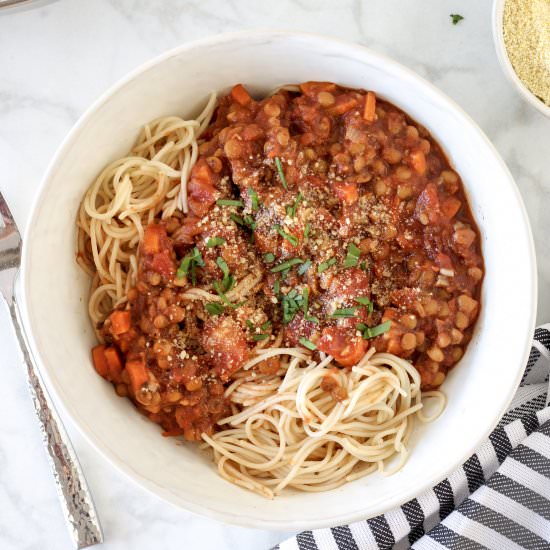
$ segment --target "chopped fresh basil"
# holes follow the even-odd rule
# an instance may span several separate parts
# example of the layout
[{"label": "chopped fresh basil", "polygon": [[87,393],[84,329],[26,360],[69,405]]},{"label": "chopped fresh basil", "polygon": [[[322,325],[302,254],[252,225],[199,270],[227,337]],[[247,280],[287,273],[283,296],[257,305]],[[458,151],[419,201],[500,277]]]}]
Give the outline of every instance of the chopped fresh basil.
[{"label": "chopped fresh basil", "polygon": [[261,331],[262,330],[267,330],[271,325],[271,323],[272,322],[268,321],[266,322],[260,326]]},{"label": "chopped fresh basil", "polygon": [[306,348],[312,351],[316,350],[317,348],[317,346],[312,342],[308,339],[304,337],[300,337],[299,339],[299,343],[301,344]]},{"label": "chopped fresh basil", "polygon": [[353,307],[349,308],[344,308],[335,310],[330,316],[330,317],[335,319],[342,318],[351,318],[356,316],[356,312],[357,308],[356,307]]},{"label": "chopped fresh basil", "polygon": [[335,258],[332,258],[327,261],[319,264],[317,270],[318,274],[322,273],[327,269],[337,263]]},{"label": "chopped fresh basil", "polygon": [[232,213],[231,215],[230,213],[230,218],[237,224],[242,226],[246,226],[246,225],[242,217]]},{"label": "chopped fresh basil", "polygon": [[224,238],[215,236],[217,237],[210,237],[207,242],[206,244],[207,248],[211,248],[225,244],[226,240]]},{"label": "chopped fresh basil", "polygon": [[252,230],[255,230],[257,226],[256,222],[254,220],[251,215],[245,215],[243,218],[246,225],[247,226]]},{"label": "chopped fresh basil", "polygon": [[277,279],[274,284],[273,289],[275,295],[277,296],[280,292],[280,281],[281,280]]},{"label": "chopped fresh basil", "polygon": [[302,292],[302,307],[304,314],[305,317],[307,317],[308,310],[309,306],[309,288],[305,287]]},{"label": "chopped fresh basil", "polygon": [[303,196],[301,192],[299,192],[299,193],[293,204],[286,207],[286,212],[288,216],[292,218],[295,217],[298,205],[303,198]]},{"label": "chopped fresh basil", "polygon": [[282,165],[281,161],[279,157],[275,157],[275,164],[282,184],[285,189],[288,190],[288,187],[285,175],[283,171]]},{"label": "chopped fresh basil", "polygon": [[251,330],[255,329],[254,328],[254,326],[252,322],[248,319],[247,318],[246,323],[247,327]]},{"label": "chopped fresh basil", "polygon": [[344,267],[348,268],[356,266],[358,262],[360,255],[360,251],[358,247],[354,244],[350,243],[347,250],[347,255],[344,261]]},{"label": "chopped fresh basil", "polygon": [[297,270],[300,275],[304,275],[308,270],[310,267],[312,263],[311,260],[308,260],[304,262]]},{"label": "chopped fresh basil", "polygon": [[217,205],[222,206],[227,206],[244,207],[244,205],[243,201],[239,200],[227,199],[218,199],[216,202]]},{"label": "chopped fresh basil", "polygon": [[230,217],[235,223],[244,227],[247,227],[251,229],[251,230],[255,230],[257,224],[256,223],[252,217],[252,216],[248,215],[244,215],[243,217],[237,215],[231,212]]},{"label": "chopped fresh basil", "polygon": [[391,326],[391,321],[387,321],[374,327],[369,327],[362,323],[357,325],[357,329],[362,332],[362,338],[367,339],[373,338],[379,336],[383,334],[389,330]]},{"label": "chopped fresh basil", "polygon": [[253,212],[257,211],[259,207],[259,198],[255,190],[249,187],[247,190],[247,192],[250,198],[251,202],[251,208]]},{"label": "chopped fresh basil", "polygon": [[288,260],[279,264],[271,269],[270,271],[274,273],[281,272],[286,270],[289,269],[295,265],[301,264],[305,262],[302,259],[298,258],[292,258]]},{"label": "chopped fresh basil", "polygon": [[[230,273],[229,267],[225,261],[221,256],[216,259],[216,263],[221,270],[222,270],[223,276],[220,287],[223,293],[227,292],[232,289],[236,282],[234,277]],[[214,283],[215,289],[216,287],[216,283]]]},{"label": "chopped fresh basil", "polygon": [[186,255],[182,260],[176,274],[176,278],[180,279],[187,275],[191,272],[191,277],[193,285],[196,285],[195,266],[204,267],[204,261],[200,252],[197,247],[194,247],[193,251]]},{"label": "chopped fresh basil", "polygon": [[284,231],[279,225],[275,225],[276,230],[283,238],[287,240],[291,243],[294,248],[298,245],[298,240],[295,236]]},{"label": "chopped fresh basil", "polygon": [[464,19],[464,18],[462,15],[458,14],[450,14],[451,20],[452,18],[452,23],[453,25],[457,25],[460,21]]},{"label": "chopped fresh basil", "polygon": [[304,315],[304,319],[313,323],[318,324],[319,320],[318,318],[309,314],[309,288],[305,287],[302,292],[302,308]]},{"label": "chopped fresh basil", "polygon": [[292,321],[300,309],[303,299],[302,295],[297,295],[297,290],[293,290],[286,295],[281,295],[280,300],[282,305],[283,313],[283,323],[287,324]]},{"label": "chopped fresh basil", "polygon": [[264,333],[260,334],[253,334],[253,336],[252,337],[254,341],[262,341],[268,338],[269,338],[269,334],[265,334]]},{"label": "chopped fresh basil", "polygon": [[205,307],[208,313],[212,315],[219,315],[223,313],[224,309],[223,305],[220,304],[215,302],[210,302],[205,304]]},{"label": "chopped fresh basil", "polygon": [[307,240],[309,236],[311,228],[311,224],[308,222],[305,227],[304,232],[304,240]]},{"label": "chopped fresh basil", "polygon": [[281,302],[283,310],[283,323],[288,324],[294,317],[299,308],[295,301],[283,295],[281,298]]},{"label": "chopped fresh basil", "polygon": [[[245,303],[245,301],[240,302],[235,304],[230,301],[224,293],[228,290],[224,288],[223,283],[219,281],[215,281],[213,284],[214,289],[217,293],[224,304],[230,308],[235,309]],[[230,276],[233,282],[235,280]]]},{"label": "chopped fresh basil", "polygon": [[229,274],[229,268],[227,264],[223,258],[222,257],[218,257],[217,259],[216,257],[216,263],[221,270],[222,270],[224,277],[228,276]]},{"label": "chopped fresh basil", "polygon": [[374,307],[373,303],[369,298],[365,297],[356,297],[355,300],[358,303],[364,306],[367,306],[368,312],[368,313],[372,313],[374,309]]},{"label": "chopped fresh basil", "polygon": [[273,262],[275,259],[275,255],[272,253],[268,253],[264,254],[264,260],[269,263]]}]

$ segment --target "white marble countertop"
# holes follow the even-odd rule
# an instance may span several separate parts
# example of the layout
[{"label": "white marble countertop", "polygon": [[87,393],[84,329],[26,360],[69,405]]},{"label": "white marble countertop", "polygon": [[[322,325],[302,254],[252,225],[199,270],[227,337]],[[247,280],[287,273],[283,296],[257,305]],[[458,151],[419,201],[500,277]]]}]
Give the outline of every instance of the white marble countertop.
[{"label": "white marble countertop", "polygon": [[[550,241],[547,237],[548,210],[550,203],[550,121],[522,101],[500,71],[492,43],[489,0],[424,0],[420,3],[403,0],[165,0],[156,3],[139,0],[62,0],[38,3],[35,9],[0,11],[0,189],[8,201],[21,228],[27,223],[31,202],[49,160],[71,126],[94,99],[121,76],[152,57],[183,42],[221,32],[261,27],[314,31],[355,41],[387,54],[424,76],[459,103],[479,124],[499,150],[514,175],[529,211],[536,242],[539,266],[539,322],[550,320]],[[5,312],[0,311],[0,361],[3,379],[0,407],[0,549],[69,549],[70,545],[37,428]],[[215,550],[250,548],[266,549],[288,535],[227,526],[176,509],[138,488],[110,467],[65,419],[94,495],[103,523],[107,549],[181,548]],[[466,18],[453,27],[448,14],[458,12]]]}]

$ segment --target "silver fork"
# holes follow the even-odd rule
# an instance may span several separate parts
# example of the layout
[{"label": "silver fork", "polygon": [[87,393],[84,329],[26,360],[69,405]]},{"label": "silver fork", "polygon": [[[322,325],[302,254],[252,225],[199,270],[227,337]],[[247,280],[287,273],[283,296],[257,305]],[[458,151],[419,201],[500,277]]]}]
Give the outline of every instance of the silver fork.
[{"label": "silver fork", "polygon": [[0,192],[0,294],[8,306],[16,336],[23,356],[29,389],[42,432],[44,445],[47,449],[58,493],[70,533],[76,548],[83,548],[103,542],[103,534],[90,492],[67,434],[49,396],[30,352],[24,332],[14,289],[21,259],[22,239],[7,205]]}]

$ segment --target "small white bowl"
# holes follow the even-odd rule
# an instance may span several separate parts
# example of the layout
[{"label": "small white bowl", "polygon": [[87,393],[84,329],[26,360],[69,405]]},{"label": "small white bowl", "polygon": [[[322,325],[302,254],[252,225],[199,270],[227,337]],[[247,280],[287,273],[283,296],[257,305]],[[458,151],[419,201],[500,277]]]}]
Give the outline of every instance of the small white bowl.
[{"label": "small white bowl", "polygon": [[514,85],[517,90],[523,98],[540,112],[550,118],[550,107],[534,95],[521,80],[516,73],[511,63],[507,53],[504,38],[503,21],[505,0],[494,0],[492,14],[492,24],[493,38],[498,60],[503,71],[506,76]]},{"label": "small white bowl", "polygon": [[[66,411],[97,450],[139,485],[182,508],[227,522],[264,529],[295,530],[333,526],[372,517],[412,499],[441,480],[466,460],[489,434],[509,404],[517,388],[529,352],[536,311],[536,270],[533,242],[524,205],[508,169],[481,130],[456,104],[418,75],[390,59],[361,46],[321,36],[279,32],[247,32],[213,37],[184,45],[145,64],[111,88],[89,108],[64,141],[48,169],[33,208],[25,239],[22,279],[25,326],[43,374]],[[462,177],[475,219],[480,229],[486,269],[480,317],[466,353],[444,384],[449,403],[438,421],[418,427],[413,436],[410,457],[403,470],[392,476],[372,475],[325,493],[286,494],[270,501],[226,482],[217,475],[214,465],[194,446],[161,437],[159,428],[137,413],[129,401],[116,396],[112,387],[94,372],[89,353],[96,340],[85,309],[90,282],[75,261],[75,218],[82,195],[104,165],[128,151],[143,123],[167,114],[195,115],[211,90],[221,91],[240,81],[255,94],[261,94],[283,84],[308,80],[328,80],[352,87],[370,89],[405,110],[437,139]]]}]

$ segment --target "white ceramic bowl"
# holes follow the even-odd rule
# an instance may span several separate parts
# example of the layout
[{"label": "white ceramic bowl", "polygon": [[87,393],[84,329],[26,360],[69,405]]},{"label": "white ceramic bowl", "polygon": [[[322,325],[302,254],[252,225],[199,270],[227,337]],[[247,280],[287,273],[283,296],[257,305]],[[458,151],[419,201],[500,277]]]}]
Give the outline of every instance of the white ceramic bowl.
[{"label": "white ceramic bowl", "polygon": [[[528,352],[535,318],[536,287],[534,250],[528,220],[518,191],[503,161],[475,123],[457,106],[429,83],[395,62],[363,47],[319,36],[276,32],[248,32],[219,36],[181,46],[144,65],[105,93],[81,118],[66,139],[50,165],[34,208],[25,239],[22,285],[26,325],[43,373],[67,412],[89,441],[116,467],[145,488],[180,507],[230,523],[269,529],[296,529],[332,526],[373,516],[407,501],[438,482],[469,456],[492,429],[515,393]],[[111,386],[94,373],[89,356],[95,338],[86,311],[89,281],[75,263],[75,214],[84,191],[104,165],[129,150],[142,124],[157,117],[174,113],[194,116],[211,90],[223,90],[240,81],[254,93],[261,94],[281,84],[323,79],[354,87],[371,89],[400,107],[425,126],[440,143],[463,178],[475,217],[481,230],[486,268],[481,313],[475,334],[465,356],[443,386],[450,400],[444,414],[434,423],[420,427],[414,436],[412,453],[404,469],[392,477],[370,476],[326,493],[285,495],[270,501],[232,485],[219,478],[212,464],[194,447],[161,437],[158,428],[138,414],[128,400],[117,398]]]},{"label": "white ceramic bowl", "polygon": [[492,26],[493,38],[499,63],[505,75],[514,85],[516,89],[522,97],[525,100],[543,114],[550,118],[550,107],[543,102],[534,95],[521,80],[516,73],[511,63],[507,53],[504,38],[503,21],[505,0],[494,0],[492,12]]}]

